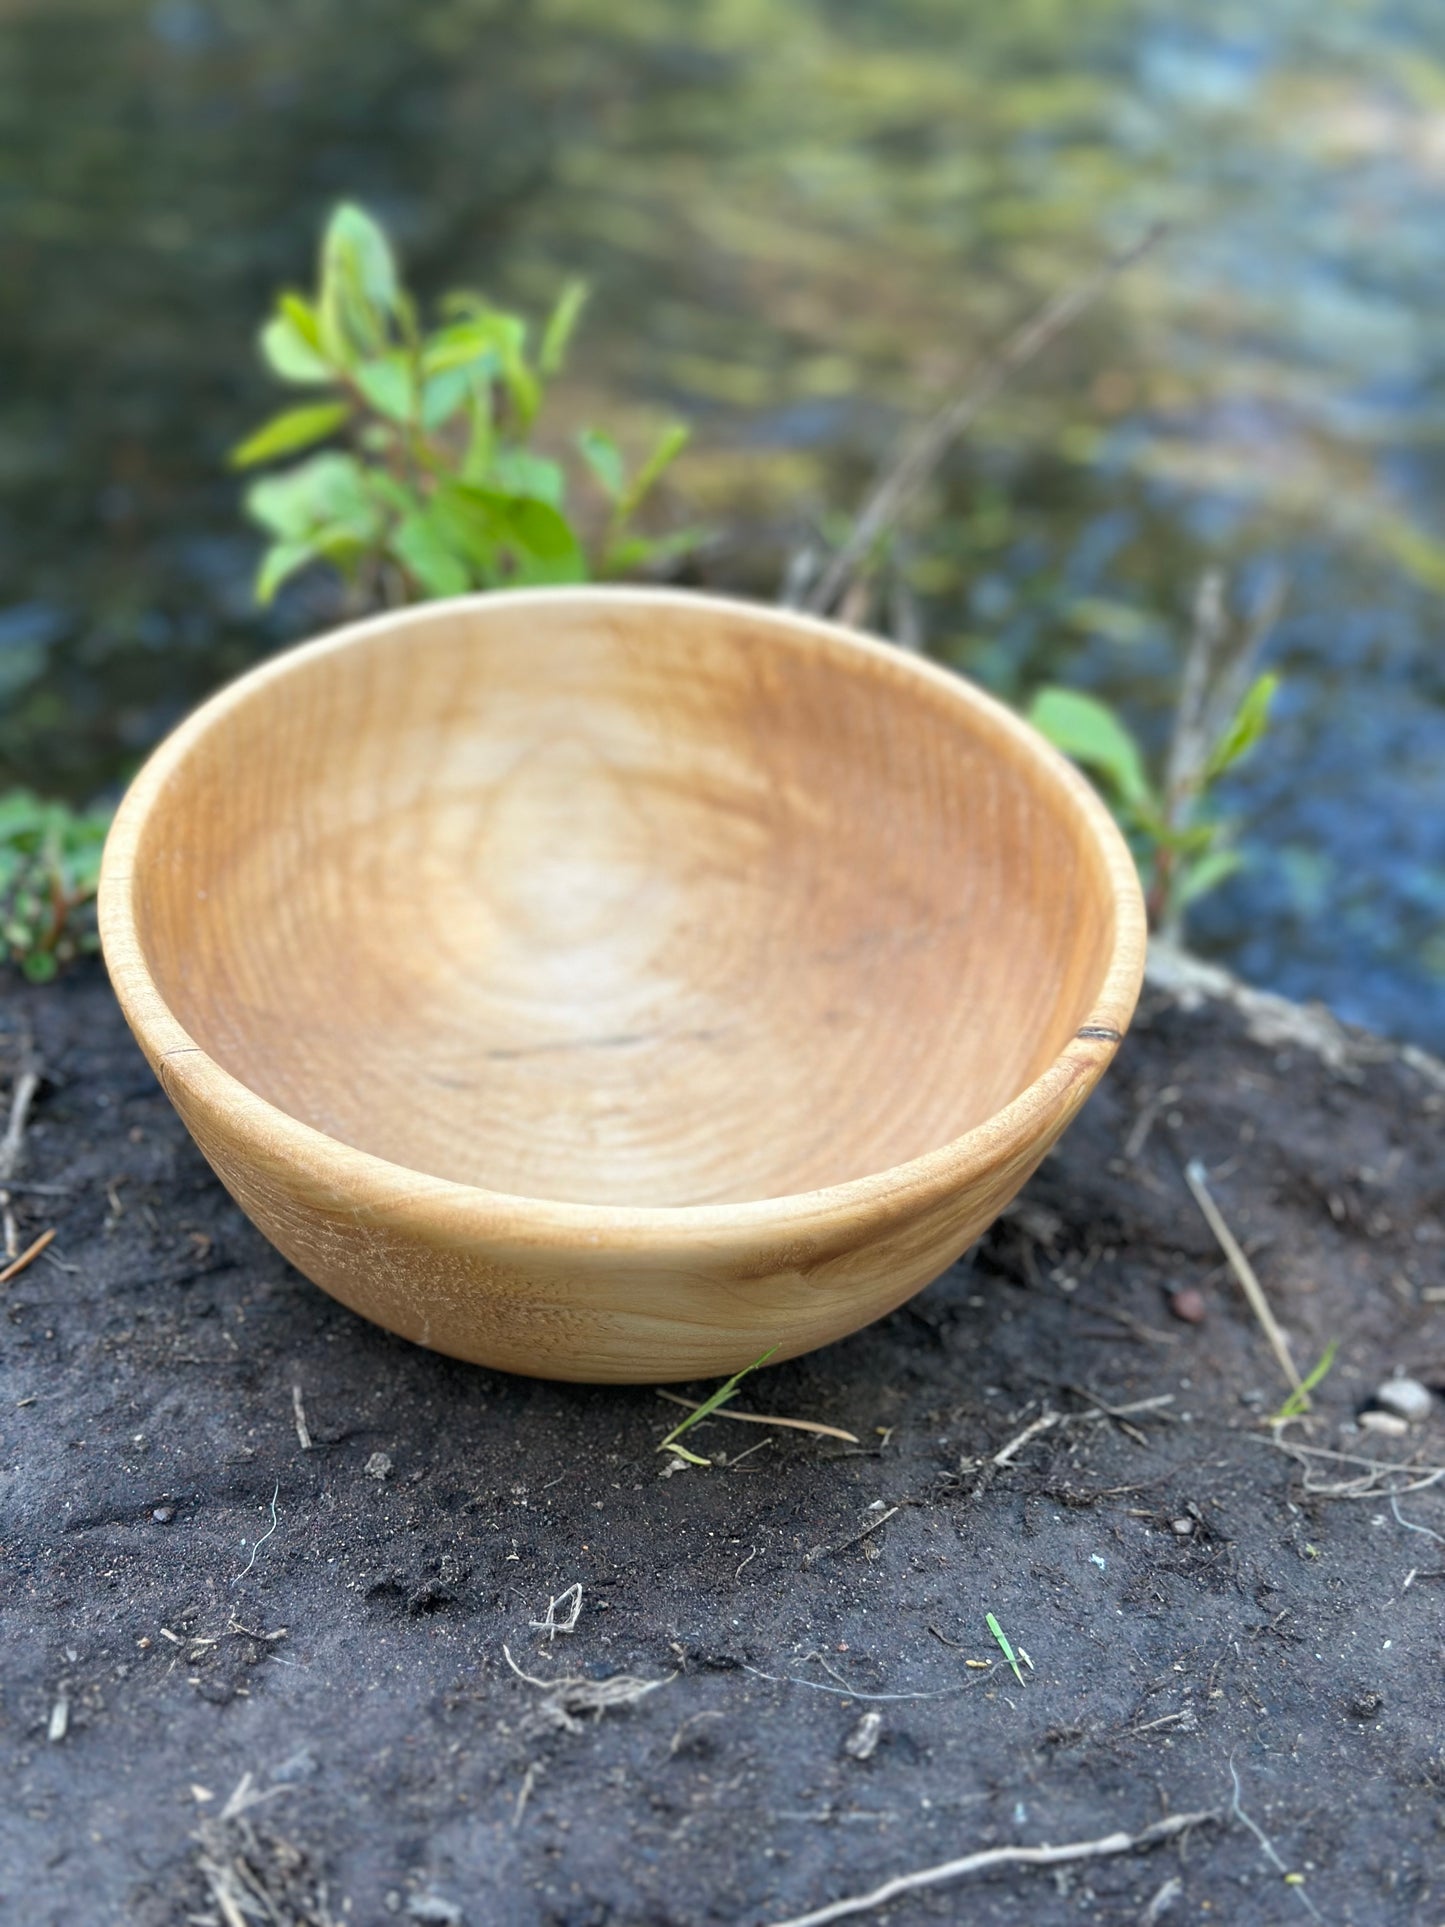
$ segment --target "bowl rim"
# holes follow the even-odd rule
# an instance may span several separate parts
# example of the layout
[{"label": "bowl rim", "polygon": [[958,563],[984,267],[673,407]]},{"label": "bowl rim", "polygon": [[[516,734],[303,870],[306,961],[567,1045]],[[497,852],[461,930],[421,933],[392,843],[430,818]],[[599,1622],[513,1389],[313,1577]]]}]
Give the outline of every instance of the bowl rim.
[{"label": "bowl rim", "polygon": [[[222,687],[181,721],[150,754],[121,800],[104,848],[98,894],[98,924],[104,957],[121,1009],[169,1095],[178,1084],[188,1100],[267,1165],[307,1173],[327,1191],[390,1208],[449,1206],[461,1235],[512,1235],[527,1242],[553,1234],[594,1242],[598,1232],[643,1245],[679,1232],[729,1239],[881,1216],[890,1220],[974,1183],[981,1175],[1041,1155],[1093,1086],[1123,1039],[1142,984],[1147,937],[1146,913],[1135,861],[1105,804],[1079,770],[1018,714],[959,674],[841,624],[769,604],[693,590],[633,585],[580,585],[485,592],[413,605],[347,624],[270,656]],[[308,663],[395,630],[453,618],[459,612],[589,605],[728,612],[782,635],[804,632],[918,678],[1000,728],[1071,797],[1096,841],[1111,894],[1115,942],[1088,1015],[1053,1060],[1010,1103],[958,1136],[905,1162],[825,1187],[731,1203],[647,1206],[594,1204],[491,1190],[406,1167],[328,1135],[261,1097],[198,1045],[165,1001],[145,958],[136,915],[136,852],[153,808],[192,749],[231,710]]]}]

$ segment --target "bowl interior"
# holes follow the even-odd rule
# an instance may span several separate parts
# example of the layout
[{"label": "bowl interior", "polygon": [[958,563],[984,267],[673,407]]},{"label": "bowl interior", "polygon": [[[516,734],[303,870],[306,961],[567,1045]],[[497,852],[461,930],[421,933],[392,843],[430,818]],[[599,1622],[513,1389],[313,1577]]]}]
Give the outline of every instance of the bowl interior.
[{"label": "bowl interior", "polygon": [[483,601],[410,612],[281,660],[204,711],[147,812],[135,852],[137,936],[158,990],[197,1043],[249,1089],[329,1136],[409,1168],[502,1192],[573,1202],[669,1206],[765,1199],[863,1177],[944,1145],[1018,1096],[1086,1020],[1114,951],[1116,886],[1079,787],[1007,717],[963,686],[884,649],[759,608],[640,595]]}]

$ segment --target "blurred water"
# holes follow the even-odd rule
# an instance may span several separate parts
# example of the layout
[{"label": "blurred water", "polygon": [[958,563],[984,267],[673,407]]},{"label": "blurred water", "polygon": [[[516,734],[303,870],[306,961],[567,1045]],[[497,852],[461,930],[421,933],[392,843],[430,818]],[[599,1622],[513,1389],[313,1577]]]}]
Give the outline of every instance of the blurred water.
[{"label": "blurred water", "polygon": [[928,406],[1022,313],[1161,213],[1172,238],[1004,401],[947,468],[910,539],[909,565],[936,653],[1014,695],[1057,673],[1116,695],[1159,744],[1193,584],[1205,563],[1226,563],[1244,600],[1273,567],[1293,585],[1271,654],[1287,676],[1275,736],[1233,786],[1254,863],[1196,914],[1194,938],[1256,979],[1445,1048],[1445,656],[1440,645],[1445,485],[1445,18],[1435,1],[1033,0],[1002,10],[931,0],[386,0],[0,0],[0,774],[83,795],[118,782],[165,726],[218,680],[333,613],[323,585],[305,583],[265,621],[249,603],[256,544],[241,522],[223,452],[271,400],[250,343],[273,287],[307,279],[318,224],[337,195],[363,197],[390,223],[423,290],[469,281],[539,307],[574,267],[593,276],[596,302],[560,413],[619,421],[626,435],[679,408],[699,427],[674,512],[705,512],[722,530],[704,579],[769,595],[790,545],[852,501],[899,420]]}]

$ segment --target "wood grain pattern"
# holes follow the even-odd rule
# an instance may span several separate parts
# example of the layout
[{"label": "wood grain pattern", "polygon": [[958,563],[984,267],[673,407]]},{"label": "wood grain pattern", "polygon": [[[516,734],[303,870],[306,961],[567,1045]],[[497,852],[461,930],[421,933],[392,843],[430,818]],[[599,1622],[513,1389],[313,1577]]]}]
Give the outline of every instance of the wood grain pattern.
[{"label": "wood grain pattern", "polygon": [[891,1309],[946,1266],[1006,1203],[1087,1095],[1131,1017],[1143,963],[1144,919],[1132,860],[1093,791],[1022,722],[960,680],[852,632],[768,608],[673,592],[585,589],[495,595],[391,614],[284,654],[220,693],[157,750],[123,803],[106,851],[99,912],[106,958],[127,1019],[204,1153],[247,1213],[303,1272],[357,1310],[422,1343],[508,1370],[599,1381],[693,1378],[820,1345]]}]

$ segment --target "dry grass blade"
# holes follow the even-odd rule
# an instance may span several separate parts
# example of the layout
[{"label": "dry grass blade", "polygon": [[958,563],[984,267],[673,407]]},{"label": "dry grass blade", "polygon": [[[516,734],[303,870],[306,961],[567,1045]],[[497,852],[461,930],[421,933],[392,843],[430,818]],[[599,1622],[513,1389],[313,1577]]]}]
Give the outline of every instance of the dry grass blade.
[{"label": "dry grass blade", "polygon": [[[1308,1496],[1341,1499],[1376,1498],[1390,1494],[1401,1495],[1434,1487],[1445,1481],[1445,1466],[1422,1465],[1414,1461],[1378,1460],[1276,1437],[1255,1440],[1294,1459],[1304,1472],[1303,1490]],[[1353,1477],[1325,1482],[1313,1477],[1316,1460],[1359,1468]]]},{"label": "dry grass blade", "polygon": [[[705,1415],[761,1425],[790,1429],[837,1439],[852,1444],[860,1443],[857,1436],[849,1431],[818,1422],[786,1416],[740,1412],[724,1406],[717,1406]],[[658,1396],[695,1414],[702,1412],[702,1406],[661,1388],[656,1388]]]},{"label": "dry grass blade", "polygon": [[55,1228],[50,1228],[34,1240],[32,1244],[0,1272],[0,1285],[4,1285],[22,1272],[44,1252],[57,1235]]},{"label": "dry grass blade", "polygon": [[845,540],[807,594],[802,606],[823,615],[844,602],[859,570],[952,445],[1019,371],[1077,320],[1125,270],[1134,265],[1162,236],[1165,228],[1157,226],[1078,285],[1053,298],[1009,337],[997,355],[977,371],[970,385],[916,430],[874,485]]},{"label": "dry grass blade", "polygon": [[1192,1194],[1221,1247],[1293,1392],[1308,1405],[1308,1395],[1289,1351],[1286,1339],[1274,1316],[1257,1275],[1219,1209],[1208,1188],[1204,1167],[1198,1159],[1191,1159],[1185,1166],[1184,1176]]},{"label": "dry grass blade", "polygon": [[870,1892],[840,1900],[806,1914],[771,1923],[769,1927],[820,1927],[847,1916],[873,1911],[906,1894],[941,1885],[1000,1866],[1053,1866],[1147,1849],[1199,1825],[1216,1823],[1220,1816],[1211,1810],[1166,1817],[1134,1835],[1120,1831],[1096,1840],[1072,1843],[1057,1847],[1005,1847],[985,1850],[934,1866],[896,1876]]}]

